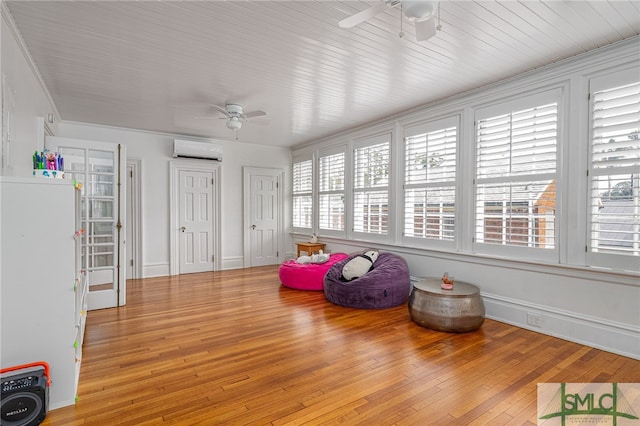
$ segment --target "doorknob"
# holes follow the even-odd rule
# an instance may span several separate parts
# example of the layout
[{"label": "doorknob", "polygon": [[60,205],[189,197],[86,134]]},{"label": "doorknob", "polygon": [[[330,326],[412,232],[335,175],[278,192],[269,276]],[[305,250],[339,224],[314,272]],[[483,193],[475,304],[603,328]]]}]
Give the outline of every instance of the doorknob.
[{"label": "doorknob", "polygon": [[186,229],[187,228],[183,226],[180,228],[181,232],[183,232],[184,233]]},{"label": "doorknob", "polygon": [[251,226],[251,229],[254,230],[256,229],[256,225],[255,224]]}]

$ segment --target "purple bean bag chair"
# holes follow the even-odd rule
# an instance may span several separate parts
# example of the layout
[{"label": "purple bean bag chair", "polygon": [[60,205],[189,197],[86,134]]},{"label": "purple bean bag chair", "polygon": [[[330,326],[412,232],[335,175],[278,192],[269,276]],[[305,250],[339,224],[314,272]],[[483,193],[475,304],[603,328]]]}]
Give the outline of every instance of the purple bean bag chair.
[{"label": "purple bean bag chair", "polygon": [[381,252],[372,269],[364,275],[351,281],[345,281],[342,277],[342,271],[344,264],[360,254],[353,254],[333,265],[324,277],[324,291],[326,299],[335,304],[348,307],[359,308],[386,308],[401,305],[407,301],[410,291],[410,278],[408,266],[405,260],[401,257],[391,253]]},{"label": "purple bean bag chair", "polygon": [[318,264],[298,264],[295,259],[286,261],[279,267],[279,277],[283,286],[300,290],[315,290],[319,291],[323,290],[323,279],[326,273],[333,264],[348,257],[346,253],[332,253],[326,263]]}]

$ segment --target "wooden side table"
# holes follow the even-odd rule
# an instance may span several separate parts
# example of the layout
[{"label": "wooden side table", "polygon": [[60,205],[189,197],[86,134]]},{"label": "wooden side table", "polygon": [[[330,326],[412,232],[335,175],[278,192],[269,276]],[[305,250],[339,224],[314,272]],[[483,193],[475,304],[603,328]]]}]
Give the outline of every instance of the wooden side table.
[{"label": "wooden side table", "polygon": [[454,332],[465,332],[477,330],[484,323],[485,309],[478,287],[469,283],[455,280],[453,289],[447,290],[441,288],[442,279],[438,278],[426,278],[415,283],[409,299],[409,310],[412,320],[421,326],[439,331]]},{"label": "wooden side table", "polygon": [[326,244],[324,243],[315,243],[303,242],[301,243],[296,243],[297,247],[297,257],[299,257],[301,252],[301,251],[305,251],[309,256],[313,253],[322,250],[324,250]]}]

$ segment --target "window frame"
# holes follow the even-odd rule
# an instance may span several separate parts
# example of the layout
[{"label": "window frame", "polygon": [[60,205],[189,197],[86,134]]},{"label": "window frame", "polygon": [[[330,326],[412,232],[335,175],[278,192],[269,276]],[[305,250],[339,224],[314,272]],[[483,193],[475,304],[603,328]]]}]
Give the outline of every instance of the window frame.
[{"label": "window frame", "polygon": [[[562,206],[563,170],[562,155],[565,145],[564,137],[565,115],[565,90],[560,87],[532,93],[522,94],[506,99],[498,100],[490,105],[477,107],[474,111],[472,170],[473,168],[472,181],[473,185],[472,194],[472,201],[469,207],[472,211],[470,224],[471,252],[477,254],[503,257],[517,260],[540,261],[559,264],[563,242],[560,240],[563,210]],[[556,103],[557,120],[555,154],[555,172],[539,174],[535,173],[520,174],[504,177],[478,177],[478,126],[480,121],[551,104]],[[548,186],[555,185],[554,230],[554,248],[542,248],[514,245],[492,244],[478,241],[478,214],[479,186],[496,184],[511,185],[534,183],[541,180],[548,181]]]},{"label": "window frame", "polygon": [[[347,172],[348,166],[347,146],[343,144],[331,148],[319,150],[317,157],[317,178],[315,187],[317,187],[317,224],[316,228],[319,235],[338,237],[345,237],[347,229],[348,210],[347,205],[347,181],[348,183]],[[335,155],[343,154],[343,188],[340,190],[323,190],[321,184],[322,178],[322,170],[321,163],[323,158],[334,156]],[[321,209],[322,204],[321,200],[323,196],[334,196],[337,195],[342,195],[343,207],[343,215],[342,219],[343,227],[341,230],[321,227],[320,215],[322,214]]]},{"label": "window frame", "polygon": [[[448,250],[454,250],[459,246],[460,232],[460,220],[459,207],[461,200],[459,188],[461,176],[460,169],[461,116],[456,114],[446,117],[404,125],[402,131],[402,145],[401,188],[398,206],[400,213],[399,229],[402,243],[410,246]],[[455,168],[453,180],[445,180],[434,182],[411,183],[407,181],[407,161],[408,138],[436,132],[450,128],[455,128]],[[411,190],[428,190],[428,188],[440,188],[447,187],[453,191],[453,215],[444,217],[441,213],[441,221],[452,216],[454,225],[452,239],[429,238],[425,236],[409,236],[406,231],[407,219],[407,192]],[[426,233],[429,225],[427,220],[424,225]]]},{"label": "window frame", "polygon": [[[314,229],[316,221],[315,215],[314,188],[316,184],[316,179],[314,167],[313,155],[306,155],[302,156],[297,156],[292,159],[292,171],[291,216],[292,230],[295,232],[302,232],[308,234],[312,233]],[[311,186],[309,191],[303,191],[296,193],[294,189],[296,186],[296,181],[295,183],[296,175],[295,170],[296,164],[306,163],[309,162],[311,167]],[[310,227],[305,227],[295,226],[296,210],[295,212],[296,198],[304,198],[308,196],[310,203]]]},{"label": "window frame", "polygon": [[[351,170],[350,219],[349,223],[351,231],[352,238],[363,241],[390,242],[394,241],[394,217],[391,194],[392,183],[393,153],[393,146],[394,134],[391,130],[385,132],[359,138],[353,141],[350,149],[351,157]],[[356,183],[358,178],[357,173],[358,168],[356,164],[358,160],[357,151],[364,148],[380,145],[385,143],[388,144],[387,181],[386,185],[356,187]],[[386,212],[386,233],[375,233],[371,232],[357,231],[355,225],[358,215],[356,212],[358,194],[375,193],[382,192],[386,193]],[[379,204],[371,204],[374,205],[379,207]]]},{"label": "window frame", "polygon": [[[587,183],[587,193],[585,209],[586,226],[585,231],[585,259],[588,266],[601,267],[639,272],[640,268],[640,255],[628,255],[606,252],[599,252],[593,251],[592,243],[593,207],[593,181],[598,176],[605,176],[620,175],[628,173],[640,176],[640,166],[636,165],[615,167],[594,167],[593,160],[594,114],[595,92],[614,89],[640,81],[637,68],[633,68],[595,76],[589,79],[588,126]],[[612,171],[612,169],[617,171],[608,173],[604,171]]]}]

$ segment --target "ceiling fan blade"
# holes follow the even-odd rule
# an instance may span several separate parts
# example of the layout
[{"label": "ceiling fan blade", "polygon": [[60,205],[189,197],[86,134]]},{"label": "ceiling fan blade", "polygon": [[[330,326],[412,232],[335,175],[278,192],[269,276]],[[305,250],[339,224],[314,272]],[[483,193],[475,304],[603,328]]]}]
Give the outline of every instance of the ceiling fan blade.
[{"label": "ceiling fan blade", "polygon": [[243,114],[246,118],[262,116],[266,116],[266,112],[259,110],[255,110],[257,111],[253,111]]},{"label": "ceiling fan blade", "polygon": [[385,10],[386,6],[385,2],[380,2],[380,3],[363,10],[342,20],[338,22],[339,27],[344,28],[351,28],[355,26],[372,18]]},{"label": "ceiling fan blade", "polygon": [[415,23],[416,41],[425,41],[436,35],[436,23],[434,17],[421,21],[416,21]]},{"label": "ceiling fan blade", "polygon": [[230,115],[226,110],[226,108],[217,105],[211,104],[210,105],[210,106],[226,116],[226,117],[230,117]]}]

